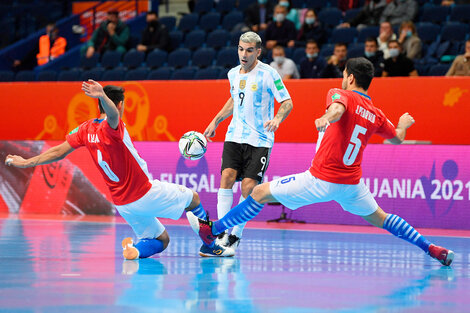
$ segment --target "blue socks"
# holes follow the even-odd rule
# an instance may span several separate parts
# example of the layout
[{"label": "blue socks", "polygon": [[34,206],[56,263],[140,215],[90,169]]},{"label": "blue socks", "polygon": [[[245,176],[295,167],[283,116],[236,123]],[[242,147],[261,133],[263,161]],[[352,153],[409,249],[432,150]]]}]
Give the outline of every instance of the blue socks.
[{"label": "blue socks", "polygon": [[138,242],[138,243],[134,245],[137,249],[139,252],[139,257],[142,258],[146,258],[155,254],[163,251],[164,250],[163,246],[163,242],[157,239],[143,239]]},{"label": "blue socks", "polygon": [[199,204],[197,207],[190,211],[195,215],[195,216],[201,219],[205,220],[207,218],[206,211],[203,209],[202,204]]},{"label": "blue socks", "polygon": [[396,215],[392,214],[388,214],[384,221],[383,228],[387,230],[394,235],[407,241],[421,248],[424,252],[429,253],[429,246],[431,243],[418,232],[403,219]]},{"label": "blue socks", "polygon": [[233,208],[221,219],[217,221],[213,222],[212,231],[214,235],[219,234],[232,227],[246,222],[250,220],[256,216],[260,212],[264,205],[257,202],[249,195],[246,200],[242,202]]}]

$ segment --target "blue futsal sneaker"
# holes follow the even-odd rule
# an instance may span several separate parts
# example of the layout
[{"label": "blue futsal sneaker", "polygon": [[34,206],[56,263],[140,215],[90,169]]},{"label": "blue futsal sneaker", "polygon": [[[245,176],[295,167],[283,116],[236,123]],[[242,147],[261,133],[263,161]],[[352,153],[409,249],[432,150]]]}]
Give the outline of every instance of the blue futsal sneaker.
[{"label": "blue futsal sneaker", "polygon": [[186,215],[189,222],[193,230],[201,239],[206,246],[211,247],[215,245],[214,241],[216,240],[217,236],[212,233],[212,223],[213,222],[209,221],[209,217],[207,214],[207,220],[202,220],[197,217],[191,212],[187,212]]},{"label": "blue futsal sneaker", "polygon": [[235,253],[234,249],[229,247],[225,247],[215,244],[211,247],[206,246],[208,245],[203,244],[200,249],[199,255],[202,257],[233,257]]}]

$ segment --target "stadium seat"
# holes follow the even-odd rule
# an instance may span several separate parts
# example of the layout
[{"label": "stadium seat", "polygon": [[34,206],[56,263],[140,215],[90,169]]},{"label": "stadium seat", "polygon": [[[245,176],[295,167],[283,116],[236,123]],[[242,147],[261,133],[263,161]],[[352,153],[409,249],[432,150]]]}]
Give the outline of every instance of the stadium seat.
[{"label": "stadium seat", "polygon": [[[238,46],[240,37],[243,33],[243,32],[239,31],[241,32],[232,32],[230,36],[231,36],[230,43],[231,46]],[[263,38],[262,39],[263,41]]]},{"label": "stadium seat", "polygon": [[83,71],[81,80],[85,81],[89,79],[93,79],[93,80],[97,81],[101,80],[101,78],[105,70],[103,69],[105,68],[97,67],[92,69]]},{"label": "stadium seat", "polygon": [[1,70],[0,73],[0,82],[10,82],[14,81],[15,76],[14,72],[6,70]]},{"label": "stadium seat", "polygon": [[82,74],[82,70],[78,69],[75,69],[71,70],[64,70],[59,72],[57,79],[57,81],[80,81],[81,79]]},{"label": "stadium seat", "polygon": [[354,42],[358,34],[356,28],[339,28],[333,30],[330,38],[330,42],[333,43],[344,43],[348,44]]},{"label": "stadium seat", "polygon": [[292,0],[291,3],[292,8],[300,9],[304,8],[304,5],[305,1],[303,0]]},{"label": "stadium seat", "polygon": [[445,25],[442,28],[440,36],[440,40],[441,42],[448,41],[464,41],[468,32],[469,26],[461,23],[449,23]]},{"label": "stadium seat", "polygon": [[104,72],[101,78],[101,80],[106,81],[120,81],[124,80],[125,72],[127,72],[123,69],[112,69]]},{"label": "stadium seat", "polygon": [[239,10],[243,12],[245,10],[251,5],[257,1],[255,0],[239,0],[238,9]]},{"label": "stadium seat", "polygon": [[316,10],[318,12],[324,8],[326,8],[328,5],[328,1],[326,0],[306,0],[305,3],[305,7],[308,8],[312,8]]},{"label": "stadium seat", "polygon": [[141,66],[144,61],[145,57],[145,53],[135,50],[130,50],[124,55],[123,62],[123,66],[124,66],[130,69],[137,68]]},{"label": "stadium seat", "polygon": [[230,34],[228,31],[221,29],[217,29],[210,33],[207,37],[206,44],[207,46],[218,50],[219,49],[223,47],[227,46],[230,40]]},{"label": "stadium seat", "polygon": [[440,24],[446,21],[449,14],[449,7],[445,6],[424,6],[423,8],[423,12],[420,19],[421,22],[430,22]]},{"label": "stadium seat", "polygon": [[84,56],[81,57],[80,62],[80,66],[85,69],[89,69],[93,68],[97,66],[99,61],[100,55],[99,53],[95,53],[92,57],[88,58],[87,58]]},{"label": "stadium seat", "polygon": [[16,74],[15,79],[15,81],[35,81],[36,79],[36,75],[34,71],[26,70],[22,71],[20,71]]},{"label": "stadium seat", "polygon": [[216,51],[212,48],[201,48],[194,52],[192,59],[192,65],[199,66],[197,67],[203,68],[211,66],[216,55]]},{"label": "stadium seat", "polygon": [[377,38],[379,35],[379,27],[377,26],[372,26],[368,27],[362,28],[358,35],[357,41],[360,42],[365,42],[365,40],[369,37]]},{"label": "stadium seat", "polygon": [[327,57],[332,55],[334,50],[334,44],[325,44],[321,47],[319,55],[322,57]]},{"label": "stadium seat", "polygon": [[176,18],[172,16],[167,16],[159,18],[159,22],[165,26],[169,32],[174,30],[176,25]]},{"label": "stadium seat", "polygon": [[347,57],[348,58],[353,58],[360,57],[364,56],[364,46],[359,45],[355,45],[352,47],[348,48]]},{"label": "stadium seat", "polygon": [[293,54],[292,59],[296,64],[300,64],[301,60],[305,58],[306,56],[305,49],[304,47],[300,47],[295,49]]},{"label": "stadium seat", "polygon": [[352,8],[354,9],[350,9],[345,12],[344,19],[343,17],[344,22],[348,22],[349,21],[358,15],[362,8]]},{"label": "stadium seat", "polygon": [[39,72],[36,79],[38,81],[56,81],[57,79],[57,72],[52,70],[46,70]]},{"label": "stadium seat", "polygon": [[194,50],[200,47],[204,44],[205,40],[206,34],[203,30],[193,30],[186,35],[184,42],[184,47],[191,50]]},{"label": "stadium seat", "polygon": [[426,23],[417,23],[416,27],[418,36],[419,36],[423,43],[429,44],[437,39],[439,35],[441,30],[440,26],[432,23],[424,22]]},{"label": "stadium seat", "polygon": [[227,68],[231,68],[236,66],[239,64],[238,53],[238,49],[235,47],[228,47],[221,49],[217,57],[216,65],[219,66]]},{"label": "stadium seat", "polygon": [[469,24],[470,22],[470,4],[465,4],[467,5],[457,5],[453,6],[451,12],[450,17],[450,21],[465,23]]},{"label": "stadium seat", "polygon": [[193,13],[191,14],[187,14],[182,17],[180,21],[177,29],[183,32],[187,32],[191,31],[195,29],[197,25],[199,17],[197,14]]},{"label": "stadium seat", "polygon": [[221,68],[221,70],[220,70],[218,79],[228,79],[228,76],[227,75],[230,70],[229,68]]},{"label": "stadium seat", "polygon": [[415,68],[417,71],[419,76],[427,76],[428,74],[429,69],[431,65],[430,65],[426,63],[415,62]]},{"label": "stadium seat", "polygon": [[170,42],[171,50],[174,50],[180,48],[181,44],[183,41],[183,32],[178,30],[174,30],[169,33],[170,38]]},{"label": "stadium seat", "polygon": [[159,49],[155,49],[148,54],[146,59],[146,63],[147,67],[151,68],[155,68],[162,67],[167,60],[168,54],[167,52]]},{"label": "stadium seat", "polygon": [[448,64],[438,64],[431,66],[431,68],[429,70],[428,76],[445,76],[451,65],[450,63]]},{"label": "stadium seat", "polygon": [[172,80],[192,80],[194,77],[197,70],[197,68],[195,67],[187,67],[179,69],[178,69],[174,71],[171,77]]},{"label": "stadium seat", "polygon": [[127,71],[127,73],[125,75],[125,80],[129,81],[142,80],[146,80],[150,71],[149,70],[149,69],[145,67],[141,67],[141,68],[134,69]]},{"label": "stadium seat", "polygon": [[199,14],[203,14],[209,12],[213,9],[214,5],[214,1],[212,0],[197,0],[196,2],[195,0],[194,12]]},{"label": "stadium seat", "polygon": [[147,79],[152,80],[169,80],[173,72],[173,69],[169,67],[161,67],[161,68],[154,70],[150,71],[149,75],[148,75]]},{"label": "stadium seat", "polygon": [[211,12],[202,16],[199,22],[199,27],[205,31],[206,32],[210,32],[214,30],[219,26],[221,17],[220,13],[216,12]]},{"label": "stadium seat", "polygon": [[199,80],[203,80],[218,79],[221,69],[220,67],[208,67],[210,68],[199,69],[196,73],[194,79]]},{"label": "stadium seat", "polygon": [[121,61],[122,55],[122,53],[117,51],[106,51],[103,55],[100,63],[103,68],[108,69],[112,69],[119,66]]},{"label": "stadium seat", "polygon": [[168,55],[168,66],[178,68],[187,66],[191,57],[191,51],[188,49],[184,48],[180,48],[172,52]]},{"label": "stadium seat", "polygon": [[216,9],[219,13],[224,14],[226,14],[234,9],[236,5],[236,0],[219,0],[218,5],[217,3]]},{"label": "stadium seat", "polygon": [[232,11],[223,18],[222,24],[222,28],[228,31],[232,31],[232,30],[236,25],[244,22],[243,14],[241,12],[237,11]]},{"label": "stadium seat", "polygon": [[322,10],[321,10],[318,15],[318,20],[328,27],[334,27],[341,23],[342,15],[342,11],[336,8],[326,8]]}]

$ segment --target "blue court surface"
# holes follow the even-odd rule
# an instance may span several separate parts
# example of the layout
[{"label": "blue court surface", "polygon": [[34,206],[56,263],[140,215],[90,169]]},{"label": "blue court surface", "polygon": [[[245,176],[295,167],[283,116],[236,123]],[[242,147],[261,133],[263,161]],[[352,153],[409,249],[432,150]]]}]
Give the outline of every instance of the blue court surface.
[{"label": "blue court surface", "polygon": [[200,241],[188,226],[167,226],[172,240],[167,250],[158,257],[136,261],[125,261],[121,256],[120,239],[132,235],[131,227],[121,223],[9,218],[0,219],[0,312],[7,312],[228,312],[470,312],[470,238],[426,236],[437,244],[452,248],[456,254],[452,267],[444,267],[407,242],[385,234],[302,231],[271,229],[246,229],[237,256],[233,258],[202,258],[198,256]]}]

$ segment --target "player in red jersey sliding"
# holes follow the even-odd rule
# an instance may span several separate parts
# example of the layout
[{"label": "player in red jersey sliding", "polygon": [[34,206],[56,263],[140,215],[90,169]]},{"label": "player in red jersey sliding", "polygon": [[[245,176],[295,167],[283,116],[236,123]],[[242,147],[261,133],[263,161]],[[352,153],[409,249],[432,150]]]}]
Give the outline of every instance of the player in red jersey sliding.
[{"label": "player in red jersey sliding", "polygon": [[401,116],[396,128],[386,117],[382,111],[374,106],[367,92],[374,75],[373,64],[364,58],[349,59],[343,72],[342,89],[331,89],[328,93],[326,105],[327,112],[315,121],[316,128],[320,132],[316,154],[308,171],[288,176],[257,186],[246,200],[234,208],[221,219],[214,222],[204,220],[196,217],[190,213],[187,214],[193,228],[207,246],[211,246],[218,234],[233,226],[250,220],[260,212],[264,204],[270,202],[278,202],[293,210],[309,204],[334,200],[340,204],[344,210],[360,216],[373,225],[387,230],[393,234],[419,247],[425,252],[445,265],[450,265],[454,256],[453,251],[432,244],[399,216],[385,213],[379,206],[366,186],[360,179],[362,175],[361,164],[363,152],[371,136],[375,133],[387,139],[394,144],[401,144],[405,138],[406,130],[416,122],[407,112]]},{"label": "player in red jersey sliding", "polygon": [[[165,250],[169,243],[169,235],[157,217],[165,218],[178,219],[185,209],[192,212],[196,216],[206,219],[206,213],[202,207],[198,194],[184,186],[153,180],[148,170],[146,162],[140,157],[132,142],[128,132],[121,118],[124,112],[124,88],[108,85],[103,88],[99,83],[90,80],[82,84],[82,89],[88,96],[99,99],[100,117],[85,122],[68,134],[65,142],[48,150],[37,156],[27,159],[14,155],[8,155],[5,161],[7,165],[23,168],[52,163],[62,159],[75,149],[84,146],[88,149],[95,164],[102,175],[109,189],[114,203],[119,213],[129,223],[140,241],[134,245],[132,238],[125,238],[122,242],[123,254],[126,259],[145,258]],[[233,256],[235,250],[218,246],[213,249],[220,256]]]}]

